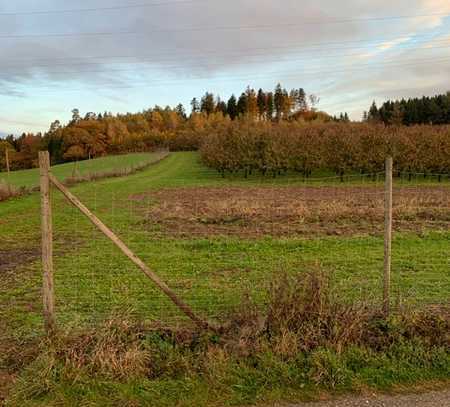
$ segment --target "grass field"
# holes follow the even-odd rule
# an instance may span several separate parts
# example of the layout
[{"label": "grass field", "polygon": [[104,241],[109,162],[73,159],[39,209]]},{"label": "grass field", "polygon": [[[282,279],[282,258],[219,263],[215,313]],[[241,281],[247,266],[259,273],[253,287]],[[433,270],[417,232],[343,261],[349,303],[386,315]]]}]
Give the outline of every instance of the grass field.
[{"label": "grass field", "polygon": [[[74,174],[83,176],[91,173],[106,172],[113,170],[119,170],[123,168],[128,168],[134,166],[138,166],[148,161],[148,153],[135,153],[123,155],[110,156],[73,163],[60,164],[53,167],[53,174],[61,180],[71,177]],[[9,179],[5,172],[0,172],[0,181],[7,182],[18,188],[22,187],[29,188],[35,187],[39,185],[39,169],[34,169],[15,171],[11,172]]]},{"label": "grass field", "polygon": [[[224,178],[201,164],[196,153],[173,153],[160,163],[134,175],[78,185],[70,189],[107,224],[184,299],[200,314],[215,321],[221,321],[248,296],[258,304],[265,304],[265,290],[274,276],[283,272],[294,273],[321,269],[331,273],[333,280],[348,300],[362,299],[378,303],[381,295],[383,264],[382,216],[377,209],[382,203],[382,176],[378,179],[353,177],[345,184],[334,179],[305,181],[294,175],[274,179],[255,177],[246,180],[238,177]],[[89,326],[92,321],[101,321],[120,310],[146,321],[161,321],[166,324],[186,323],[179,313],[125,258],[56,192],[54,196],[55,285],[58,321],[61,326]],[[426,188],[438,185],[421,179],[420,183],[400,183],[405,200],[399,208],[393,247],[393,300],[415,305],[448,304],[450,289],[450,229],[449,183],[440,184],[434,196]],[[5,342],[16,340],[26,341],[42,334],[39,249],[39,196],[31,195],[0,203],[0,318],[4,325],[0,337]],[[313,202],[301,207],[295,206],[277,188],[308,188],[305,193]],[[314,211],[314,197],[327,186],[332,187],[332,195],[324,198],[332,210],[323,217]],[[107,168],[120,158],[123,165],[130,165],[145,159],[144,154],[99,160],[97,170]],[[24,172],[13,182],[33,186],[33,172]],[[58,169],[60,176],[70,175],[71,165]],[[290,208],[295,211],[292,218],[279,217]],[[181,380],[182,394],[189,392],[189,383]],[[356,217],[351,205],[363,202]],[[177,383],[170,382],[157,384],[164,390]],[[282,198],[286,204],[277,209],[275,203]],[[270,218],[260,218],[269,209]],[[341,205],[349,197],[351,206]],[[237,402],[256,401],[251,397]],[[223,197],[219,192],[229,188]],[[428,199],[421,201],[425,191]],[[282,224],[290,226],[280,231]],[[297,215],[303,222],[296,222]]]}]

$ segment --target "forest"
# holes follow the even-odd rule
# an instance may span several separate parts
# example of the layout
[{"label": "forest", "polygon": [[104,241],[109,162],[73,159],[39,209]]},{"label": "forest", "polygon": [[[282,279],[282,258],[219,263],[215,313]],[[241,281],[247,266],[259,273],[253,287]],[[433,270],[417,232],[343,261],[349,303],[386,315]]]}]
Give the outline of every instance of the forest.
[{"label": "forest", "polygon": [[[192,98],[189,115],[182,103],[173,108],[156,106],[138,113],[117,114],[88,112],[83,117],[78,109],[73,109],[71,121],[64,125],[57,119],[44,134],[23,134],[19,137],[9,136],[0,141],[0,169],[6,169],[5,149],[8,153],[11,170],[31,168],[37,165],[38,150],[49,150],[53,164],[82,160],[113,154],[149,151],[164,147],[174,151],[201,150],[204,162],[224,173],[243,170],[246,175],[256,169],[262,173],[286,171],[292,169],[308,175],[312,168],[326,167],[340,174],[349,170],[369,170],[380,166],[386,153],[394,154],[404,169],[419,171],[448,171],[450,166],[448,162],[450,135],[449,126],[431,126],[450,123],[450,94],[384,103],[379,109],[374,102],[361,123],[351,123],[346,112],[336,118],[316,109],[319,98],[312,94],[308,95],[303,88],[287,90],[278,83],[274,91],[255,90],[248,87],[237,97],[233,95],[226,101],[208,91],[200,98]],[[361,158],[370,150],[372,157]]]},{"label": "forest", "polygon": [[315,109],[318,99],[316,95],[309,95],[301,88],[288,91],[278,83],[274,91],[256,91],[248,87],[238,98],[233,95],[225,102],[220,97],[208,92],[201,99],[194,98],[191,102],[191,111],[188,115],[182,103],[173,108],[156,106],[138,113],[114,114],[109,112],[99,113],[89,112],[82,116],[77,108],[73,110],[71,120],[65,126],[58,120],[54,121],[47,132],[34,134],[23,134],[19,137],[9,136],[0,141],[0,169],[5,169],[5,149],[9,150],[10,165],[12,170],[30,168],[37,166],[37,154],[39,150],[48,149],[53,164],[99,157],[104,155],[146,151],[161,147],[168,148],[174,151],[195,150],[199,148],[203,133],[220,124],[240,120],[280,122],[285,121],[301,121],[308,122],[315,121],[348,120],[347,113],[337,119]]},{"label": "forest", "polygon": [[379,109],[374,101],[368,112],[364,112],[364,120],[372,122],[381,122],[385,124],[409,125],[422,124],[433,124],[437,125],[444,124],[450,124],[450,92],[431,97],[413,98],[391,101],[386,101]]}]

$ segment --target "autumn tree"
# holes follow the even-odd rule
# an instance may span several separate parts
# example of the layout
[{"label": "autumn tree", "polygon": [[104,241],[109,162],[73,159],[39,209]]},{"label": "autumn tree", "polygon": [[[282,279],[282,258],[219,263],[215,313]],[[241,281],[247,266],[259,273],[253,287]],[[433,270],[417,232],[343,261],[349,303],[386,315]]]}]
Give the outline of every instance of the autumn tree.
[{"label": "autumn tree", "polygon": [[257,96],[255,90],[249,87],[248,86],[245,93],[246,95],[246,105],[245,112],[248,117],[252,119],[255,119],[258,115],[258,109]]}]

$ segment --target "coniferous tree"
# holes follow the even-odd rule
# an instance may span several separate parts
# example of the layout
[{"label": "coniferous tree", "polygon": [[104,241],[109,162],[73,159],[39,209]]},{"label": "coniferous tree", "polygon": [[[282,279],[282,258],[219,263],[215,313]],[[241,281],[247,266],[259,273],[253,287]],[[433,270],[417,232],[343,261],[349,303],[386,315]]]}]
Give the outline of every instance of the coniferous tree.
[{"label": "coniferous tree", "polygon": [[280,83],[278,83],[275,89],[274,96],[274,106],[275,114],[277,121],[280,121],[282,117],[283,113],[284,99],[283,88],[282,88]]},{"label": "coniferous tree", "polygon": [[246,93],[242,93],[238,100],[237,106],[237,110],[238,116],[244,116],[247,112],[247,97]]},{"label": "coniferous tree", "polygon": [[258,92],[257,99],[258,111],[260,120],[262,120],[266,118],[267,110],[267,96],[265,92],[261,89],[260,88]]},{"label": "coniferous tree", "polygon": [[368,116],[368,120],[371,122],[379,122],[380,120],[380,114],[379,112],[376,104],[374,100],[369,110]]},{"label": "coniferous tree", "polygon": [[232,94],[228,101],[227,106],[227,112],[229,117],[233,120],[238,116],[238,109],[236,97]]},{"label": "coniferous tree", "polygon": [[175,111],[179,116],[180,118],[185,119],[187,118],[185,109],[184,108],[183,103],[182,105],[181,103],[176,106]]},{"label": "coniferous tree", "polygon": [[217,99],[216,108],[216,112],[220,112],[225,117],[227,114],[227,104],[219,98]]},{"label": "coniferous tree", "polygon": [[192,113],[196,113],[200,112],[200,105],[197,99],[197,98],[194,97],[191,102],[191,109]]},{"label": "coniferous tree", "polygon": [[216,105],[213,93],[206,92],[204,96],[202,97],[200,105],[200,111],[209,115],[215,112],[216,106]]},{"label": "coniferous tree", "polygon": [[79,109],[75,108],[72,111],[72,117],[71,124],[75,124],[81,120],[81,118],[80,114]]},{"label": "coniferous tree", "polygon": [[411,98],[407,100],[403,99],[394,101],[390,100],[386,101],[378,110],[378,121],[382,121],[386,124],[399,123],[401,115],[401,124],[409,125],[422,124],[446,124],[450,123],[450,95],[447,93],[431,97]]},{"label": "coniferous tree", "polygon": [[274,103],[274,95],[272,92],[268,92],[270,93],[267,93],[267,99],[266,116],[267,120],[273,120],[274,110],[275,110]]}]

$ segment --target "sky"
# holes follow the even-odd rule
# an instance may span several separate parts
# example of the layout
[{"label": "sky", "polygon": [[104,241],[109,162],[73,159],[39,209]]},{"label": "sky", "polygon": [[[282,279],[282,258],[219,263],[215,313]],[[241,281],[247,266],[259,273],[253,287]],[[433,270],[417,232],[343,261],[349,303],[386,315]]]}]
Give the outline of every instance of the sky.
[{"label": "sky", "polygon": [[389,98],[413,97],[448,92],[450,88],[450,0],[279,0],[80,0],[76,2],[63,0],[0,0],[0,134],[46,131],[53,120],[68,121],[74,107],[82,112],[137,112],[155,105],[165,106],[183,103],[188,110],[192,97],[201,97],[207,90],[227,100],[232,93],[239,95],[247,86],[272,90],[279,81],[287,89],[300,87],[320,97],[319,109],[334,115],[346,111],[357,121],[374,100],[379,104]]}]

